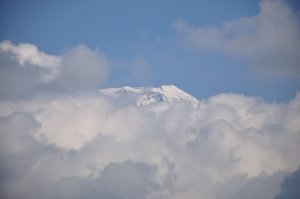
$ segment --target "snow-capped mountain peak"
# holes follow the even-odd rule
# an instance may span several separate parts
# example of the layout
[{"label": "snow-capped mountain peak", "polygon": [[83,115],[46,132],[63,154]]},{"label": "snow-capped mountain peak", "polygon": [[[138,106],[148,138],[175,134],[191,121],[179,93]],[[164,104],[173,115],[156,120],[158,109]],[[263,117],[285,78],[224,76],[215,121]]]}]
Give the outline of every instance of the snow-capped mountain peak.
[{"label": "snow-capped mountain peak", "polygon": [[191,105],[195,107],[197,106],[198,102],[198,100],[177,87],[173,85],[163,85],[159,87],[131,87],[127,86],[120,88],[112,88],[104,89],[100,90],[101,94],[112,97],[120,97],[128,95],[129,96],[135,100],[137,106],[144,106],[160,102],[166,102],[170,104],[172,104],[176,102],[183,102]]}]

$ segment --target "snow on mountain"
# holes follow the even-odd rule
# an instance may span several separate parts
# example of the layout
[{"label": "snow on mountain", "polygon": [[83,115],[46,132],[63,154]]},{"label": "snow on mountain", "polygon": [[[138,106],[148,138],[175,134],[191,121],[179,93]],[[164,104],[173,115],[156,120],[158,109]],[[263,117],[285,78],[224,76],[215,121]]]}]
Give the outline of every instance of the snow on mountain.
[{"label": "snow on mountain", "polygon": [[100,93],[106,96],[108,96],[116,98],[122,97],[126,97],[130,98],[134,100],[137,106],[145,106],[152,105],[155,103],[167,103],[171,105],[172,104],[180,102],[181,103],[185,103],[191,105],[195,107],[198,105],[198,100],[177,87],[173,85],[163,85],[157,88],[153,87],[128,87],[128,86],[120,88],[109,88],[100,90]]}]

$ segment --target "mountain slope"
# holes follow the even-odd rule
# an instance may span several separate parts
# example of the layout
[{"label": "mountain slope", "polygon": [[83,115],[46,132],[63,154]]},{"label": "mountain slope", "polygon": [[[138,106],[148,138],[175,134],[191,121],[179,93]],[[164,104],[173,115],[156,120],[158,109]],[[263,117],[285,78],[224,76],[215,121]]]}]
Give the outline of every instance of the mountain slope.
[{"label": "mountain slope", "polygon": [[177,87],[173,85],[163,85],[157,88],[153,87],[128,87],[128,86],[120,88],[112,88],[104,89],[100,90],[100,93],[106,96],[112,97],[115,98],[121,98],[126,96],[127,99],[130,98],[135,102],[137,106],[146,106],[158,103],[167,103],[171,105],[171,104],[178,103],[183,103],[191,105],[195,107],[198,105],[198,100]]}]

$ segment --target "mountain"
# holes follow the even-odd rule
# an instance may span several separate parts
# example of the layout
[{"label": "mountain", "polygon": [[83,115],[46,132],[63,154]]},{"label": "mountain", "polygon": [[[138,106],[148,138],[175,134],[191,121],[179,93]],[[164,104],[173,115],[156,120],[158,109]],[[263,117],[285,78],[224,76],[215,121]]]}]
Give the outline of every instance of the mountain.
[{"label": "mountain", "polygon": [[165,105],[171,105],[177,103],[184,103],[196,107],[199,101],[195,98],[177,87],[173,85],[163,85],[159,87],[127,87],[129,86],[118,88],[109,88],[100,90],[100,93],[105,96],[117,99],[122,101],[122,99],[129,99],[130,103],[134,103],[138,106],[149,106],[160,105],[158,106]]}]

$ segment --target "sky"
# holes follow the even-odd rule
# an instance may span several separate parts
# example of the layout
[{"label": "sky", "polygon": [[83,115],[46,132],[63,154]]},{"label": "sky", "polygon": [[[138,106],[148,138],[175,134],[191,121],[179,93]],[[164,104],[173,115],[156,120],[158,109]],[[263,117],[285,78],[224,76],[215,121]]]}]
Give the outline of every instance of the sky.
[{"label": "sky", "polygon": [[300,122],[300,5],[298,0],[235,0],[219,1],[215,0],[165,1],[74,1],[0,0],[0,198],[11,199],[93,198],[116,199],[223,199],[258,198],[271,199],[300,198]]},{"label": "sky", "polygon": [[[198,98],[206,98],[222,92],[241,93],[251,96],[258,96],[270,101],[287,101],[295,95],[300,86],[299,67],[299,2],[295,0],[279,1],[279,3],[264,1],[231,0],[222,2],[213,0],[189,1],[150,1],[92,1],[8,1],[2,0],[1,4],[0,25],[0,41],[8,40],[17,45],[24,43],[35,45],[39,50],[47,54],[59,56],[69,49],[79,45],[83,45],[92,50],[99,50],[106,56],[110,64],[107,79],[97,87],[102,88],[107,87],[138,86],[157,86],[165,84],[174,84]],[[218,47],[213,43],[218,42]],[[229,27],[233,23],[237,24]]]}]

